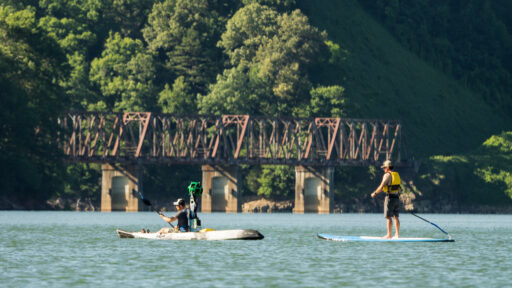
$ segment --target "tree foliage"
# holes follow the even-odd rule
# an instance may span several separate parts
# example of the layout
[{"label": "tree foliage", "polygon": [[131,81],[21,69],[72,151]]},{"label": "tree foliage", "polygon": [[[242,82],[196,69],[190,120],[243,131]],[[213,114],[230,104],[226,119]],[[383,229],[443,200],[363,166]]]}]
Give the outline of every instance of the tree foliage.
[{"label": "tree foliage", "polygon": [[[36,0],[6,1],[2,6],[2,65],[9,68],[2,71],[2,93],[5,140],[2,150],[33,150],[38,145],[20,145],[17,149],[15,143],[31,138],[34,129],[41,131],[49,127],[41,123],[56,123],[52,118],[64,109],[103,111],[161,111],[167,113],[241,113],[275,115],[311,115],[331,112],[326,110],[329,104],[342,105],[320,87],[313,89],[308,74],[310,65],[321,62],[327,49],[325,33],[310,25],[307,17],[299,11],[290,11],[295,4],[294,0],[237,1],[201,0],[194,1],[176,0],[155,1],[151,0],[70,0]],[[51,162],[26,157],[15,167],[23,167],[25,176],[35,177],[43,164],[48,165],[46,173],[68,178],[51,196],[68,195],[77,189],[76,195],[82,197],[93,194],[99,169],[97,165],[74,165],[59,174],[51,169]],[[273,168],[269,167],[264,170],[255,170],[254,178],[263,183],[258,185],[268,190],[266,179]],[[16,125],[12,110],[31,114],[25,126]],[[16,190],[34,191],[41,181],[33,181],[31,188],[12,188]],[[38,135],[52,135],[52,130]],[[15,98],[7,96],[15,93],[19,96]],[[46,159],[37,153],[37,159]],[[307,110],[312,102],[313,111]],[[273,180],[284,180],[284,176]]]},{"label": "tree foliage", "polygon": [[101,57],[93,60],[91,66],[90,77],[93,82],[99,85],[103,96],[99,101],[90,105],[90,109],[97,110],[105,107],[109,110],[118,111],[151,111],[154,106],[154,90],[153,81],[155,77],[155,70],[153,62],[153,56],[145,50],[142,41],[132,39],[128,37],[122,38],[119,33],[112,33],[105,45],[105,49],[102,53]]},{"label": "tree foliage", "polygon": [[323,117],[321,116],[341,117],[345,116],[343,108],[345,106],[344,89],[343,87],[335,85],[326,87],[322,86],[315,88],[311,90],[311,103],[306,109],[309,117]]},{"label": "tree foliage", "polygon": [[273,199],[285,199],[293,194],[295,190],[295,185],[294,168],[291,166],[263,166],[260,176],[257,181],[260,185],[257,192],[258,195]]},{"label": "tree foliage", "polygon": [[[350,70],[345,61],[350,56],[340,43],[333,42],[299,10],[295,10],[296,0],[2,0],[0,5],[0,161],[8,170],[0,175],[3,186],[1,197],[12,201],[32,199],[32,203],[44,203],[48,198],[65,195],[88,197],[97,194],[99,165],[73,165],[63,169],[56,143],[57,136],[56,117],[66,110],[123,111],[149,111],[170,113],[247,114],[258,115],[316,117],[346,117],[347,97],[355,93],[338,86],[345,80],[329,83],[337,76],[314,73],[322,66],[325,72],[334,67]],[[382,23],[410,50],[482,95],[500,111],[509,114],[512,110],[512,22],[510,1],[502,0],[439,1],[435,0],[409,1],[359,0]],[[427,165],[433,170],[425,178],[442,183],[441,175],[463,178],[468,173],[478,180],[471,182],[480,188],[486,183],[510,193],[510,174],[506,166],[510,161],[510,137],[509,132],[489,138],[475,155],[431,158]],[[293,168],[266,166],[261,168],[244,167],[248,177],[246,185],[253,193],[272,198],[289,197],[293,187]],[[197,178],[198,170],[172,167],[164,167],[161,172],[152,171],[150,188],[154,191],[180,191],[175,187],[171,190],[168,175],[181,179]],[[476,170],[466,165],[463,159],[476,161],[481,164]],[[345,179],[361,179],[339,172]],[[351,185],[352,193],[363,186]],[[453,198],[462,197],[460,193],[448,194]]]},{"label": "tree foliage", "polygon": [[512,52],[512,29],[510,13],[512,6],[509,1],[472,0],[468,1],[451,0],[447,1],[428,0],[420,1],[380,1],[360,0],[368,10],[382,20],[386,25],[399,40],[418,55],[457,79],[465,85],[484,95],[485,99],[504,113],[510,114],[512,110]]},{"label": "tree foliage", "polygon": [[223,74],[218,76],[216,84],[211,85],[209,95],[199,97],[199,108],[202,113],[217,114],[217,115],[238,113],[243,114],[267,114],[262,111],[275,112],[275,108],[271,102],[271,88],[265,80],[260,77],[256,66],[251,69],[250,65],[242,64],[238,66],[224,71]]},{"label": "tree foliage", "polygon": [[37,25],[36,12],[32,7],[19,10],[11,6],[0,6],[0,88],[0,128],[0,162],[5,169],[0,175],[3,188],[0,193],[3,199],[14,201],[24,200],[26,206],[31,207],[45,200],[56,190],[62,189],[58,177],[62,167],[55,159],[60,159],[56,144],[57,134],[57,116],[62,107],[63,93],[57,83],[64,80],[67,70],[65,56],[59,45]]},{"label": "tree foliage", "polygon": [[142,31],[149,48],[159,54],[159,60],[163,61],[167,70],[171,72],[171,77],[183,76],[190,83],[195,93],[203,92],[207,84],[211,83],[218,71],[221,57],[220,51],[215,45],[221,32],[222,27],[219,14],[207,0],[188,1],[184,0],[167,0],[160,3],[156,3],[148,19],[148,25]]},{"label": "tree foliage", "polygon": [[[231,67],[224,71],[223,75],[217,78],[217,83],[210,87],[210,93],[200,98],[199,105],[202,112],[232,111],[229,113],[244,113],[249,112],[270,115],[280,115],[301,114],[297,109],[301,103],[309,103],[309,90],[311,86],[307,73],[308,65],[320,61],[322,53],[327,51],[325,34],[309,24],[307,17],[297,10],[290,13],[280,13],[267,6],[253,3],[238,10],[229,21],[218,45],[222,48],[229,58]],[[234,97],[227,101],[226,97]],[[251,103],[258,99],[256,104]]]},{"label": "tree foliage", "polygon": [[512,164],[512,131],[505,131],[498,135],[493,135],[483,143],[480,154],[485,156],[480,158],[480,161],[478,161],[479,167],[475,170],[475,174],[488,183],[496,185],[496,186],[501,185],[505,187],[505,194],[512,200],[512,174],[509,168]]},{"label": "tree foliage", "polygon": [[155,2],[154,0],[113,0],[109,8],[105,12],[105,18],[110,19],[114,27],[110,30],[118,31],[123,37],[128,37],[136,39],[142,39],[142,29],[146,24],[148,16]]},{"label": "tree foliage", "polygon": [[185,81],[183,76],[179,76],[175,81],[171,89],[166,83],[164,90],[160,92],[158,102],[164,113],[184,114],[196,112],[196,104],[194,100],[195,98],[191,91],[192,90],[189,84]]},{"label": "tree foliage", "polygon": [[297,1],[293,0],[242,0],[243,5],[249,5],[253,3],[257,3],[261,5],[265,5],[271,7],[272,7],[280,11],[286,11],[294,7]]}]

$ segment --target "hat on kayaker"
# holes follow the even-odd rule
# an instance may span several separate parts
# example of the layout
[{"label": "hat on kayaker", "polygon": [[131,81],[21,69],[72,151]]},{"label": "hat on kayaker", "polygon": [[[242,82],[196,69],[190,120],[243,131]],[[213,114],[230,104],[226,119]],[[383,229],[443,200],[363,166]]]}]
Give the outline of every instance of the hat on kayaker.
[{"label": "hat on kayaker", "polygon": [[393,165],[391,161],[389,160],[385,160],[387,161],[384,161],[381,167],[382,168],[388,167],[392,167]]},{"label": "hat on kayaker", "polygon": [[173,201],[173,205],[178,206],[185,206],[185,202],[182,198],[178,198],[174,203]]}]

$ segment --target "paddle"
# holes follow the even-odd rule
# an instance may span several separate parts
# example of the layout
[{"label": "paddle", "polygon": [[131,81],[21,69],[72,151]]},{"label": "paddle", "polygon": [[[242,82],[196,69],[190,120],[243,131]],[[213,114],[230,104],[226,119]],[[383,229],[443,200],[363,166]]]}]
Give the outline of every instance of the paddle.
[{"label": "paddle", "polygon": [[[140,191],[139,192],[140,198],[143,203],[147,206],[151,207],[151,209],[160,215],[162,214],[162,213],[158,211],[154,208],[149,200],[144,198],[144,197]],[[174,227],[174,225],[169,222],[167,222],[173,229]]]},{"label": "paddle", "polygon": [[417,215],[413,212],[411,211],[410,213],[414,216],[434,226],[440,230],[442,232],[447,235],[449,239],[452,239],[451,235],[445,231],[437,225],[434,223],[428,220]]}]

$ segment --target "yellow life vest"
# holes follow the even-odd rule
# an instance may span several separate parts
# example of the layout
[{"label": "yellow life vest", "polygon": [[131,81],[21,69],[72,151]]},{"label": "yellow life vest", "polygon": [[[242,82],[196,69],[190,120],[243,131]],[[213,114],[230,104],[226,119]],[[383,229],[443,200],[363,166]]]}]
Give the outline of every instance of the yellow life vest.
[{"label": "yellow life vest", "polygon": [[392,172],[394,171],[390,172],[392,178],[391,185],[385,185],[383,188],[383,192],[390,194],[397,194],[401,189],[401,180],[399,175],[398,172]]}]

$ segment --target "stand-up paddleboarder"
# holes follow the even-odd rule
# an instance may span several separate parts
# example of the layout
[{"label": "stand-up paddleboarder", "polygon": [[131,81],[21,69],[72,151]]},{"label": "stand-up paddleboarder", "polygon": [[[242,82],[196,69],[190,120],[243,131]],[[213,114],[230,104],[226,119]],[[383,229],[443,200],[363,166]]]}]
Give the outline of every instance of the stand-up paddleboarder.
[{"label": "stand-up paddleboarder", "polygon": [[401,182],[400,177],[398,173],[393,171],[394,168],[390,160],[386,160],[381,167],[385,172],[383,176],[382,181],[378,188],[371,194],[372,199],[379,193],[382,191],[387,194],[386,195],[384,203],[384,216],[387,221],[387,234],[383,238],[389,239],[392,238],[392,227],[393,223],[392,218],[394,218],[395,222],[395,233],[394,238],[399,238],[400,221],[399,220],[399,210],[400,204],[399,193],[401,190]]}]

